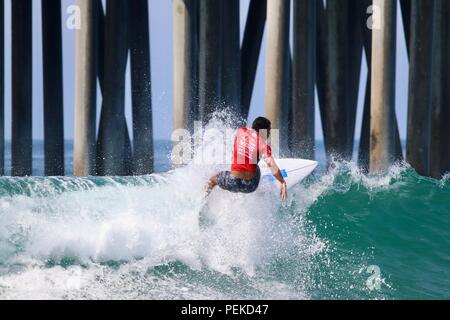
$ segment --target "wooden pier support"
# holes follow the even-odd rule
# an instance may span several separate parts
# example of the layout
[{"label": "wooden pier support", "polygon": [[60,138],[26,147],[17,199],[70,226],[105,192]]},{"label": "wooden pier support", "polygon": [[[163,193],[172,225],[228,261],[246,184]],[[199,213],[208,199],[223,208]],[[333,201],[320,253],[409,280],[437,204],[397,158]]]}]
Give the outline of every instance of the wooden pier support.
[{"label": "wooden pier support", "polygon": [[242,89],[241,106],[241,116],[247,120],[253,91],[256,74],[264,30],[266,20],[267,2],[266,0],[251,0],[249,7],[243,39],[241,53],[241,71],[242,75],[241,80]]},{"label": "wooden pier support", "polygon": [[265,76],[266,80],[265,107],[265,111],[266,117],[272,122],[272,129],[280,130],[280,150],[283,151],[287,147],[288,111],[288,95],[286,94],[289,84],[289,40],[290,0],[267,0],[267,35],[266,58],[266,72]]},{"label": "wooden pier support", "polygon": [[209,121],[213,113],[218,110],[221,102],[222,56],[222,42],[223,0],[199,0],[199,113],[198,118],[205,123]]},{"label": "wooden pier support", "polygon": [[240,104],[241,98],[241,68],[240,33],[240,0],[225,0],[223,3],[223,18],[222,27],[223,43],[222,72],[222,82],[221,94],[224,107],[228,109],[236,116],[240,116],[240,112],[241,108]]},{"label": "wooden pier support", "polygon": [[431,176],[437,179],[441,179],[446,172],[450,172],[450,106],[449,108],[450,96],[448,86],[450,79],[450,57],[449,53],[450,45],[450,3],[446,0],[435,0],[435,11],[433,39],[432,92],[432,105],[430,151],[430,172]]},{"label": "wooden pier support", "polygon": [[12,23],[12,123],[12,176],[26,176],[32,174],[32,0],[11,1]]},{"label": "wooden pier support", "polygon": [[125,73],[126,69],[128,48],[127,31],[128,3],[124,0],[108,0],[106,8],[104,50],[105,54],[104,61],[104,73],[102,119],[99,129],[98,142],[100,146],[100,158],[103,160],[101,166],[101,174],[108,175],[124,175],[129,174],[129,169],[126,162],[127,156],[126,147],[128,131],[127,130],[124,111],[125,89]]},{"label": "wooden pier support", "polygon": [[80,176],[94,175],[96,171],[95,159],[96,157],[96,90],[98,67],[98,23],[99,9],[97,1],[87,0],[78,0],[82,22],[81,29],[77,31],[76,46],[76,74],[75,119],[74,155],[73,168],[73,175]]},{"label": "wooden pier support", "polygon": [[432,75],[431,71],[432,65],[432,40],[434,13],[434,0],[412,0],[411,25],[410,60],[409,94],[408,109],[407,148],[407,160],[416,171],[421,175],[428,176],[430,172],[429,160],[430,142],[431,106],[432,86]]},{"label": "wooden pier support", "polygon": [[61,0],[42,0],[42,29],[43,51],[43,75],[44,79],[43,83],[44,91],[44,139],[45,161],[45,175],[50,176],[64,176],[64,129],[63,106],[63,81],[62,58],[62,34],[61,17]]},{"label": "wooden pier support", "polygon": [[370,146],[370,172],[375,173],[386,172],[394,161],[395,145],[395,129],[394,125],[395,111],[395,72],[396,50],[396,27],[397,3],[393,0],[374,0],[374,5],[379,7],[382,29],[372,29],[372,50],[371,79],[371,123]]},{"label": "wooden pier support", "polygon": [[148,5],[147,0],[134,0],[129,2],[129,32],[131,75],[132,98],[133,120],[133,174],[138,175],[149,174],[153,172],[153,137],[151,93],[150,39],[149,34]]},{"label": "wooden pier support", "polygon": [[187,129],[192,131],[198,102],[198,24],[198,0],[174,0],[173,3],[173,129]]},{"label": "wooden pier support", "polygon": [[0,176],[4,175],[4,166],[5,144],[5,138],[4,134],[5,130],[4,125],[5,125],[4,112],[4,83],[5,85],[4,78],[4,19],[4,1],[0,0]]},{"label": "wooden pier support", "polygon": [[292,131],[290,147],[293,156],[309,159],[314,159],[315,129],[315,106],[314,102],[315,98],[316,50],[316,0],[295,0],[293,6],[293,17],[294,21],[293,36],[292,91]]}]

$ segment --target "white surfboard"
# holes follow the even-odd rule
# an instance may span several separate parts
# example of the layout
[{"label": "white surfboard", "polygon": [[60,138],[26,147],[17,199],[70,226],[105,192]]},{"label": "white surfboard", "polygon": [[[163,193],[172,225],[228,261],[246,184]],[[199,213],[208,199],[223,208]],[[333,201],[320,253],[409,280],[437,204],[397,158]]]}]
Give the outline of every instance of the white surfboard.
[{"label": "white surfboard", "polygon": [[[287,184],[287,188],[289,189],[296,185],[304,179],[314,171],[318,164],[318,162],[312,160],[298,159],[277,159],[276,162]],[[261,178],[259,188],[263,189],[275,187],[279,190],[279,184],[278,180],[274,177],[270,170],[263,159],[259,164],[261,171]]]},{"label": "white surfboard", "polygon": [[[300,159],[277,159],[276,162],[287,184],[287,188],[289,189],[293,187],[304,179],[314,171],[318,164],[316,161]],[[219,188],[215,188],[211,194],[206,198],[204,199],[199,212],[199,225],[201,229],[203,229],[214,224],[215,219],[214,212],[220,212],[220,208],[225,207],[230,199],[228,191],[225,191]],[[280,189],[280,184],[274,176],[263,159],[259,164],[261,171],[261,179],[258,188],[255,192],[271,193],[273,192],[278,193]],[[244,197],[248,195],[242,194],[240,195]]]}]

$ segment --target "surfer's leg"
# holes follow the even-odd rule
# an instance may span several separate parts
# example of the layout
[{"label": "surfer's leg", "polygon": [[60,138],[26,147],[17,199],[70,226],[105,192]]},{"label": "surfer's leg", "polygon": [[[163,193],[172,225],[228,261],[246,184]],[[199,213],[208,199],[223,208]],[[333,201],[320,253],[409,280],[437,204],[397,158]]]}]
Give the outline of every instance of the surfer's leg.
[{"label": "surfer's leg", "polygon": [[249,180],[241,180],[240,188],[240,192],[245,193],[251,193],[255,192],[258,187],[260,181],[260,177],[261,175],[259,167],[257,167],[256,175],[253,179]]},{"label": "surfer's leg", "polygon": [[242,192],[241,179],[237,177],[236,177],[229,171],[224,171],[217,174],[217,183],[220,188],[234,193]]},{"label": "surfer's leg", "polygon": [[234,185],[234,181],[230,171],[223,171],[218,174],[217,175],[217,183],[220,188],[224,190],[231,191],[232,191]]}]

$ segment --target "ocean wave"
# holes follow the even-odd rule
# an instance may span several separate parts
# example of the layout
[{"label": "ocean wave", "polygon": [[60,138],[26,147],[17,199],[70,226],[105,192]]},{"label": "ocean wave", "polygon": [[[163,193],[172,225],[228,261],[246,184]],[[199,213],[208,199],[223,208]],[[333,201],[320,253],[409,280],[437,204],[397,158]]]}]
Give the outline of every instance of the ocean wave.
[{"label": "ocean wave", "polygon": [[[449,298],[450,257],[447,253],[450,242],[450,191],[449,174],[438,180],[421,177],[405,162],[394,165],[384,174],[368,175],[353,162],[334,161],[327,171],[318,171],[290,190],[287,201],[282,202],[277,195],[258,192],[248,195],[237,195],[216,189],[205,206],[205,183],[222,165],[198,166],[194,158],[190,164],[165,173],[136,177],[56,177],[0,178],[0,298],[9,298],[158,299],[323,299],[327,298],[346,299]],[[224,129],[233,127],[216,119],[209,127]],[[200,223],[200,215],[205,213],[208,220],[206,227]],[[215,148],[214,141],[202,147],[202,151]]]}]

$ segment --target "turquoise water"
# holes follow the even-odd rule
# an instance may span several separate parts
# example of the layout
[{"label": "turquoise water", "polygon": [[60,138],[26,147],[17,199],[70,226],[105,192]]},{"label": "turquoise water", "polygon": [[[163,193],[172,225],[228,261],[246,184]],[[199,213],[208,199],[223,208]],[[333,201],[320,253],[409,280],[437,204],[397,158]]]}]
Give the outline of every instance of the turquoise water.
[{"label": "turquoise water", "polygon": [[0,299],[32,298],[55,299],[282,299],[450,299],[450,175],[438,180],[420,177],[406,165],[393,166],[385,176],[369,176],[361,173],[354,163],[336,162],[328,173],[322,168],[304,182],[291,190],[288,201],[281,203],[276,195],[255,193],[247,196],[227,194],[210,212],[214,223],[205,229],[199,227],[198,218],[205,180],[218,168],[200,168],[192,165],[167,173],[167,145],[158,146],[157,174],[142,177],[92,178],[0,177]]}]

